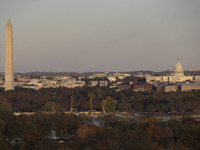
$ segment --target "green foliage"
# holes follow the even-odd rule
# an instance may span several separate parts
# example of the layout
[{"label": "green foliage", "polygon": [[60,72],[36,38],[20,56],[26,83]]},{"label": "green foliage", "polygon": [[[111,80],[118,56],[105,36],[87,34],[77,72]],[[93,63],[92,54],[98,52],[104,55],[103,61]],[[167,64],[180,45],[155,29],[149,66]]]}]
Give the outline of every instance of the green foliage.
[{"label": "green foliage", "polygon": [[37,91],[30,89],[24,89],[17,87],[15,91],[4,92],[0,94],[0,99],[6,99],[12,108],[13,112],[26,111],[26,112],[33,111],[35,112],[43,110],[47,111],[51,111],[55,110],[51,106],[58,108],[58,110],[66,108],[69,111],[71,104],[69,93],[73,93],[74,101],[74,107],[81,111],[88,111],[89,105],[88,96],[93,100],[95,96],[95,101],[92,102],[92,108],[98,110],[102,110],[101,102],[109,96],[116,100],[116,104],[117,110],[124,111],[134,111],[139,112],[150,111],[148,105],[154,106],[154,112],[166,113],[172,110],[177,114],[191,113],[189,114],[200,113],[200,101],[199,94],[200,96],[200,91],[179,92],[181,91],[167,93],[163,92],[156,93],[155,91],[147,92],[135,92],[131,90],[123,90],[119,92],[115,92],[115,90],[107,87],[88,87],[86,86],[81,88],[79,87],[72,89],[62,87],[56,88],[44,88]]},{"label": "green foliage", "polygon": [[138,78],[134,76],[130,76],[126,77],[123,81],[125,83],[136,82],[134,81],[138,79]]},{"label": "green foliage", "polygon": [[0,119],[0,133],[3,133],[6,127],[6,123],[7,125],[6,121]]},{"label": "green foliage", "polygon": [[56,131],[56,135],[62,140],[68,135],[66,134],[70,134],[73,130],[78,128],[78,125],[76,121],[76,117],[74,115],[61,113],[54,113],[56,114],[52,114],[50,120],[51,118],[51,126],[54,131]]},{"label": "green foliage", "polygon": [[35,130],[31,130],[33,131],[28,131],[23,133],[22,138],[24,142],[24,145],[25,149],[38,149],[40,146],[42,142],[45,138],[44,135]]},{"label": "green foliage", "polygon": [[173,132],[174,138],[176,141],[179,137],[179,134],[181,130],[182,127],[179,121],[175,120],[170,120],[167,122],[167,126],[171,128]]},{"label": "green foliage", "polygon": [[26,115],[19,115],[16,119],[18,126],[19,124],[19,129],[18,130],[22,132],[22,133],[30,130],[36,130],[36,125],[35,127],[36,123],[35,120],[32,116]]},{"label": "green foliage", "polygon": [[8,103],[6,98],[0,96],[0,119],[5,120],[7,120],[13,117],[13,112],[11,107],[9,103]]},{"label": "green foliage", "polygon": [[[2,129],[6,132],[0,132],[0,148],[6,149],[47,149],[51,150],[58,149],[95,149],[99,150],[104,149],[175,149],[199,149],[200,145],[199,141],[200,137],[200,122],[192,118],[184,118],[180,121],[176,120],[170,120],[165,122],[159,121],[152,117],[141,120],[141,122],[131,122],[125,119],[120,118],[113,114],[101,116],[95,119],[102,126],[91,124],[92,120],[85,116],[79,116],[62,113],[52,113],[48,114],[38,113],[32,116],[25,115],[15,116],[4,123],[8,125]],[[56,135],[60,139],[55,140],[49,138],[52,130],[55,131]],[[64,143],[59,143],[59,140],[64,140]],[[10,141],[15,141],[14,144]]]},{"label": "green foliage", "polygon": [[[37,91],[29,89],[24,89],[18,88],[14,91],[4,92],[0,93],[0,147],[13,149],[47,149],[51,150],[58,149],[143,149],[178,149],[182,150],[187,149],[200,149],[200,122],[188,117],[184,117],[181,121],[175,120],[171,120],[164,122],[155,120],[148,112],[148,118],[141,119],[141,122],[128,121],[117,117],[113,114],[117,108],[120,111],[134,111],[143,113],[144,111],[153,113],[155,112],[166,113],[171,110],[179,114],[185,114],[200,113],[200,91],[179,92],[171,92],[167,93],[163,92],[139,92],[127,91],[115,92],[114,89],[110,89],[107,87],[85,87],[81,88],[78,88],[70,89],[74,97],[74,106],[81,111],[88,110],[89,103],[88,96],[93,99],[95,99],[92,104],[94,109],[101,110],[103,105],[106,111],[106,112],[111,114],[99,117],[94,119],[100,124],[99,129],[94,132],[94,128],[89,126],[88,123],[92,123],[93,119],[86,116],[79,116],[66,114],[59,111],[63,108],[70,109],[70,97],[68,93],[67,94],[68,88],[57,88],[41,89]],[[37,112],[42,110],[49,111],[48,113],[37,113],[31,116],[26,115],[14,116],[12,111],[33,111]],[[57,140],[53,140],[49,138],[52,130],[56,132],[56,136],[65,141],[60,144]],[[84,142],[81,142],[77,136],[82,137]],[[13,147],[12,139],[16,142]]]},{"label": "green foliage", "polygon": [[60,105],[53,102],[48,102],[44,105],[43,109],[44,111],[51,112],[60,112],[61,110],[61,106]]},{"label": "green foliage", "polygon": [[166,105],[163,103],[159,104],[157,104],[155,108],[156,111],[159,112],[163,112],[167,113],[168,109]]},{"label": "green foliage", "polygon": [[8,145],[6,142],[7,141],[3,138],[4,137],[0,135],[0,149],[5,150],[9,150]]},{"label": "green foliage", "polygon": [[52,115],[42,113],[38,113],[33,116],[33,117],[36,123],[36,127],[38,131],[44,135],[49,135],[51,130],[51,118],[50,116]]},{"label": "green foliage", "polygon": [[22,136],[25,132],[29,131],[36,130],[36,128],[35,123],[36,125],[35,118],[34,120],[31,116],[25,115],[21,115],[17,116],[18,117],[12,119],[7,122],[7,128],[6,132],[8,137],[10,138],[8,139],[22,138]]},{"label": "green foliage", "polygon": [[150,104],[146,106],[145,111],[147,112],[151,112],[152,114],[155,110],[154,106],[151,104]]},{"label": "green foliage", "polygon": [[111,98],[112,97],[107,97],[107,98],[103,100],[102,105],[103,109],[105,109],[106,113],[115,113],[116,109],[116,103],[115,99]]},{"label": "green foliage", "polygon": [[11,140],[17,137],[18,139],[20,137],[21,131],[19,130],[20,128],[20,124],[18,123],[16,118],[14,118],[12,119],[7,122],[7,126],[6,133],[7,137]]}]

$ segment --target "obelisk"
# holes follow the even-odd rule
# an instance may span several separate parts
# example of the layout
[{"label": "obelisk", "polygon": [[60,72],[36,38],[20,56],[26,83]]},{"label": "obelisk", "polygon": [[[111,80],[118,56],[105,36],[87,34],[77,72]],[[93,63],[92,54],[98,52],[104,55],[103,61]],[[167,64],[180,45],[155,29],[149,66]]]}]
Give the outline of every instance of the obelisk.
[{"label": "obelisk", "polygon": [[10,90],[14,90],[14,80],[13,63],[13,45],[12,30],[12,26],[10,20],[8,20],[8,22],[6,26],[6,50],[5,54],[6,52],[5,61],[5,91]]}]

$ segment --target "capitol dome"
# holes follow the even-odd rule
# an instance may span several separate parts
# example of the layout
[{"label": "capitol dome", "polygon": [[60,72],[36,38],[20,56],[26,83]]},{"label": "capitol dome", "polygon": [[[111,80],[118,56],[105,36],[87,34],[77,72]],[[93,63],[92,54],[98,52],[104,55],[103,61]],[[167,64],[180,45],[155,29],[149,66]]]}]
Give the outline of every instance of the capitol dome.
[{"label": "capitol dome", "polygon": [[174,68],[174,74],[173,72],[174,76],[184,76],[184,72],[182,66],[179,61],[179,59],[178,57],[177,63]]}]

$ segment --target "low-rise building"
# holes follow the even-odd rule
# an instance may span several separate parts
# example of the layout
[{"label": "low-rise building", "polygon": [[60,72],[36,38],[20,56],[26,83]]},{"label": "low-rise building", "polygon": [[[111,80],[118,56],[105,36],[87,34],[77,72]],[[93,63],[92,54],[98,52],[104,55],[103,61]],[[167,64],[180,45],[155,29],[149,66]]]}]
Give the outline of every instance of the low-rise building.
[{"label": "low-rise building", "polygon": [[98,81],[89,81],[88,85],[91,87],[96,86],[98,85]]},{"label": "low-rise building", "polygon": [[140,83],[137,83],[133,84],[133,91],[137,92],[140,91],[149,91],[153,90],[153,85],[152,84]]},{"label": "low-rise building", "polygon": [[41,87],[37,85],[33,84],[25,84],[21,87],[24,88],[28,88],[36,90],[39,90]]},{"label": "low-rise building", "polygon": [[0,87],[4,87],[5,82],[4,81],[3,79],[0,79]]},{"label": "low-rise building", "polygon": [[133,85],[131,84],[125,83],[124,83],[117,85],[117,87],[118,91],[123,90],[128,90],[133,88]]},{"label": "low-rise building", "polygon": [[109,79],[109,81],[114,82],[118,79],[122,79],[122,80],[129,76],[130,76],[130,74],[122,73],[110,73],[107,72],[103,73],[99,74],[101,73],[97,74],[95,74],[88,76],[89,79],[100,78],[105,78],[105,77]]},{"label": "low-rise building", "polygon": [[98,81],[98,85],[101,86],[108,86],[108,81]]},{"label": "low-rise building", "polygon": [[167,92],[172,92],[170,91],[176,92],[178,90],[178,86],[177,85],[173,85],[169,84],[170,85],[165,85],[164,87],[164,91]]},{"label": "low-rise building", "polygon": [[54,80],[59,80],[63,81],[67,80],[71,78],[70,76],[54,76]]},{"label": "low-rise building", "polygon": [[83,87],[85,85],[85,81],[81,81],[81,80],[78,81],[74,78],[72,78],[65,81],[66,82],[61,82],[60,86],[63,87],[72,88],[79,87]]},{"label": "low-rise building", "polygon": [[200,90],[200,83],[187,83],[180,85],[181,92],[182,91],[187,91],[196,90]]},{"label": "low-rise building", "polygon": [[90,87],[97,86],[108,86],[108,81],[104,80],[106,81],[89,81],[89,85]]}]

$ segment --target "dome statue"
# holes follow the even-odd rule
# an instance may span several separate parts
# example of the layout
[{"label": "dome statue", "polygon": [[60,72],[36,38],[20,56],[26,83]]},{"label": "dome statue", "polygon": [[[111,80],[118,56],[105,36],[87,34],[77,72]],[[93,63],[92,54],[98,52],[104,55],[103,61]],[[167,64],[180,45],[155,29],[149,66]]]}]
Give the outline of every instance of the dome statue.
[{"label": "dome statue", "polygon": [[182,66],[179,61],[179,59],[178,57],[177,63],[174,68],[174,74],[173,72],[174,76],[184,76],[184,72]]}]

